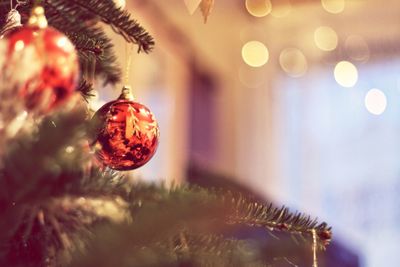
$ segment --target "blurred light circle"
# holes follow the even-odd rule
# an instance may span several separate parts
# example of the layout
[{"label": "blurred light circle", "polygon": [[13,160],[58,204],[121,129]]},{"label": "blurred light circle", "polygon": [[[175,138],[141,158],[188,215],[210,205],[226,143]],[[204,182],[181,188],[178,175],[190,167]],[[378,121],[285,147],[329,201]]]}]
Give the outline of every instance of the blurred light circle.
[{"label": "blurred light circle", "polygon": [[321,0],[322,7],[327,11],[327,12],[335,14],[340,13],[344,10],[345,4],[345,0]]},{"label": "blurred light circle", "polygon": [[258,17],[263,17],[267,15],[271,12],[272,6],[270,0],[246,0],[246,8],[249,13],[253,16]]},{"label": "blurred light circle", "polygon": [[266,46],[262,43],[258,41],[249,41],[243,46],[242,51],[242,57],[245,63],[252,67],[260,67],[267,63],[269,59],[269,52]]},{"label": "blurred light circle", "polygon": [[272,6],[271,14],[273,17],[280,18],[287,16],[291,11],[291,5],[289,1],[287,0],[278,0],[280,1],[276,1],[275,0],[276,4],[274,3]]},{"label": "blurred light circle", "polygon": [[351,35],[346,39],[345,44],[345,48],[347,53],[351,59],[358,61],[367,62],[370,56],[370,51],[367,43],[362,36],[355,35]]},{"label": "blurred light circle", "polygon": [[365,97],[365,105],[367,110],[372,114],[376,115],[380,115],[386,110],[387,104],[387,99],[385,95],[381,90],[377,89],[373,89],[369,90]]},{"label": "blurred light circle", "polygon": [[240,82],[245,86],[249,88],[256,88],[260,87],[265,84],[266,80],[265,70],[258,68],[248,68],[241,66],[239,69],[238,74]]},{"label": "blurred light circle", "polygon": [[303,76],[306,72],[308,67],[307,60],[303,53],[299,49],[295,48],[287,48],[280,53],[279,62],[281,67],[289,76],[294,77],[299,77]]},{"label": "blurred light circle", "polygon": [[338,44],[338,37],[336,33],[331,27],[325,26],[321,26],[316,29],[314,33],[314,39],[316,46],[320,49],[324,51],[330,51],[335,50]]},{"label": "blurred light circle", "polygon": [[346,61],[342,61],[338,63],[337,63],[334,70],[334,77],[338,84],[344,87],[352,87],[357,83],[358,79],[358,71],[356,67],[350,62]]}]

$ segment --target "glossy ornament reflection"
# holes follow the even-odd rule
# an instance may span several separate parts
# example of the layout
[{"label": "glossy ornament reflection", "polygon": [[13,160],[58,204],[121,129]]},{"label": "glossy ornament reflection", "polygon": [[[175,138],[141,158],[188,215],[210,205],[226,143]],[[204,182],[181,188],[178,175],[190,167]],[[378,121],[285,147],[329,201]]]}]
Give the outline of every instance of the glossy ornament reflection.
[{"label": "glossy ornament reflection", "polygon": [[132,170],[140,167],[147,163],[154,155],[157,150],[159,138],[159,130],[157,122],[152,112],[145,106],[133,100],[129,87],[124,87],[121,95],[117,100],[107,103],[96,112],[93,119],[95,135],[95,148],[97,157],[104,165],[116,170]]},{"label": "glossy ornament reflection", "polygon": [[77,54],[73,45],[65,35],[53,28],[47,26],[47,21],[44,15],[44,11],[42,7],[38,7],[33,10],[27,25],[19,28],[6,35],[3,41],[6,41],[5,61],[0,67],[0,81],[14,87],[16,92],[24,99],[27,109],[41,113],[46,113],[66,100],[72,95],[77,84],[79,73],[79,67]]}]

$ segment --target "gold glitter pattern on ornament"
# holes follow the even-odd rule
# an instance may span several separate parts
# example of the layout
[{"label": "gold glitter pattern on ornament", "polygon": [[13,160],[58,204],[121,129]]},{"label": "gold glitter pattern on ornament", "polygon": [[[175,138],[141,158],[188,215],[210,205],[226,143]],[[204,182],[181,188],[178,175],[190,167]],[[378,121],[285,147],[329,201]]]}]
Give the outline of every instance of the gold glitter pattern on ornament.
[{"label": "gold glitter pattern on ornament", "polygon": [[96,145],[97,149],[96,154],[101,162],[105,165],[113,169],[120,170],[132,170],[142,166],[148,162],[154,155],[158,146],[159,128],[154,116],[148,108],[141,104],[130,100],[119,99],[105,105],[95,114],[94,119],[101,126],[97,128],[97,140]]}]

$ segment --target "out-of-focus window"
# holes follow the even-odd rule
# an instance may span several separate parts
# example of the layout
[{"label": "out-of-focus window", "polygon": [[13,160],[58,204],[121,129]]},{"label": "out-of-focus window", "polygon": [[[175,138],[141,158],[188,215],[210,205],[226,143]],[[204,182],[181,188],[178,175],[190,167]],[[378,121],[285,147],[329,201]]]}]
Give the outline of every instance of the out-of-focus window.
[{"label": "out-of-focus window", "polygon": [[333,67],[324,67],[310,71],[305,77],[297,79],[282,77],[276,89],[277,109],[275,113],[279,139],[280,171],[283,180],[284,202],[329,222],[333,227],[335,238],[359,253],[361,257],[362,266],[397,266],[400,259],[400,226],[400,75],[400,59],[376,63],[370,63],[358,66],[358,80],[354,87],[346,88],[339,85],[335,80]]}]

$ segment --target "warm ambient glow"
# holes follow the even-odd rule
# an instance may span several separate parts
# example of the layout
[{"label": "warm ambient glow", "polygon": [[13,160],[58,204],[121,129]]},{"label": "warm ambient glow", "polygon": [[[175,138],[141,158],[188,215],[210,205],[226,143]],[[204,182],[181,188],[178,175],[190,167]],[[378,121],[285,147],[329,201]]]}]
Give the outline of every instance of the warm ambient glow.
[{"label": "warm ambient glow", "polygon": [[334,50],[337,46],[338,42],[338,37],[335,31],[330,27],[325,26],[321,26],[316,29],[314,33],[314,39],[316,46],[320,49],[324,51],[330,51]]},{"label": "warm ambient glow", "polygon": [[344,10],[345,4],[345,0],[321,0],[322,7],[327,11],[327,12],[335,14],[340,13]]},{"label": "warm ambient glow", "polygon": [[387,100],[385,95],[381,90],[377,89],[370,89],[366,95],[365,100],[365,105],[368,111],[373,114],[375,115],[379,115],[383,113],[386,109],[387,105]]},{"label": "warm ambient glow", "polygon": [[303,76],[306,72],[308,67],[306,58],[302,52],[299,49],[295,48],[287,48],[281,52],[279,59],[279,62],[281,67],[289,76],[294,77],[299,77]]},{"label": "warm ambient glow", "polygon": [[246,8],[249,13],[253,16],[258,17],[263,17],[267,15],[271,12],[272,6],[270,0],[246,0]]},{"label": "warm ambient glow", "polygon": [[238,77],[240,81],[245,87],[252,88],[258,88],[264,85],[266,81],[266,79],[265,70],[261,68],[249,68],[245,66],[240,66],[239,70],[238,71]]},{"label": "warm ambient glow", "polygon": [[279,2],[279,4],[274,4],[272,7],[271,15],[274,17],[278,18],[282,18],[288,16],[291,11],[292,6],[291,5],[289,0],[280,0],[275,2]]},{"label": "warm ambient glow", "polygon": [[262,43],[258,41],[249,41],[243,46],[242,51],[242,57],[245,63],[253,67],[260,67],[267,63],[269,59],[269,53],[267,47]]},{"label": "warm ambient glow", "polygon": [[358,35],[351,35],[346,39],[345,43],[345,47],[347,55],[353,60],[364,62],[368,61],[370,56],[370,52],[369,47],[367,43],[363,37]]},{"label": "warm ambient glow", "polygon": [[120,8],[123,9],[124,9],[126,5],[126,1],[124,0],[114,0],[115,5]]},{"label": "warm ambient glow", "polygon": [[124,0],[114,0],[114,2],[116,5],[118,7],[122,9],[124,9],[126,5],[126,1]]},{"label": "warm ambient glow", "polygon": [[358,77],[358,72],[356,67],[351,63],[347,61],[342,61],[336,64],[334,71],[334,76],[337,83],[344,87],[352,87],[357,83]]}]

